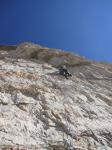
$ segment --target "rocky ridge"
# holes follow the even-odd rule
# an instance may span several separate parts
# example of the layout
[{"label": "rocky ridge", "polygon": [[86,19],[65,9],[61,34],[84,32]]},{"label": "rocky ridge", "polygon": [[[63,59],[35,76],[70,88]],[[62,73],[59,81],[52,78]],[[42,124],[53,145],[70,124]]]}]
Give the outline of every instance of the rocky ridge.
[{"label": "rocky ridge", "polygon": [[[77,55],[62,51],[61,50],[51,49],[30,43],[22,43],[14,50],[7,51],[7,50],[0,51],[0,143],[1,147],[13,147],[28,148],[34,150],[44,150],[48,149],[53,150],[60,150],[64,149],[71,150],[77,149],[78,150],[112,150],[112,64],[100,63],[89,61]],[[67,80],[62,76],[58,75],[58,71],[57,67],[62,64],[66,65],[73,76]]]}]

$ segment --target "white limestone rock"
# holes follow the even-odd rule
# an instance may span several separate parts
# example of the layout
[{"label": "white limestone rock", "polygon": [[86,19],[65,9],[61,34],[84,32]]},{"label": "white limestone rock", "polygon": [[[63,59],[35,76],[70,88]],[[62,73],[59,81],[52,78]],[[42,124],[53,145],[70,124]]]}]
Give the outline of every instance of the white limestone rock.
[{"label": "white limestone rock", "polygon": [[[56,61],[63,63],[60,56],[65,53],[63,52],[49,49],[37,45],[29,44],[19,46],[15,51],[7,52],[7,56],[3,58],[1,56],[0,65],[0,145],[6,145],[16,146],[18,145],[35,149],[31,147],[37,147],[36,149],[44,150],[53,147],[58,148],[56,149],[63,148],[64,150],[64,146],[68,146],[68,149],[73,149],[73,147],[83,149],[90,150],[112,150],[112,64],[104,64],[92,62],[88,65],[83,65],[84,59],[78,56],[73,55],[74,59],[70,63],[76,64],[79,60],[79,66],[69,65],[68,69],[72,74],[73,76],[67,80],[62,76],[58,75],[58,69],[53,66],[60,65]],[[32,49],[32,46],[34,51],[38,51],[40,49],[45,49],[40,54],[47,54],[52,55],[52,59],[47,60],[41,55],[41,60],[32,59],[30,54],[31,50],[26,56],[26,50]],[[18,53],[17,53],[19,57],[15,56],[18,49]],[[59,59],[55,59],[56,56]],[[65,54],[65,56],[70,54]],[[65,57],[64,61],[67,59]]]}]

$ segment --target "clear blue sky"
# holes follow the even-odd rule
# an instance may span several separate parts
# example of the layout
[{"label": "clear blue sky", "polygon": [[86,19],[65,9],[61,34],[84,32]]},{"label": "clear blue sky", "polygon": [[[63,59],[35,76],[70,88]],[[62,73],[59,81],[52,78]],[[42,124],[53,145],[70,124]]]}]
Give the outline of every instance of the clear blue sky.
[{"label": "clear blue sky", "polygon": [[0,0],[0,44],[17,44],[24,41],[30,41],[50,47],[58,48],[73,51],[76,53],[91,59],[95,60],[112,62],[112,0]]}]

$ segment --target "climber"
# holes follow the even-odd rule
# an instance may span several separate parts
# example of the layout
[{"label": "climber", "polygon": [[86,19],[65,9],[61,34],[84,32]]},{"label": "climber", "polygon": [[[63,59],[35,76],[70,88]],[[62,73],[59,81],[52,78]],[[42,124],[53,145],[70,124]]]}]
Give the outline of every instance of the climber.
[{"label": "climber", "polygon": [[68,71],[65,66],[60,66],[59,69],[59,74],[65,76],[65,77],[67,80],[69,76],[72,76]]}]

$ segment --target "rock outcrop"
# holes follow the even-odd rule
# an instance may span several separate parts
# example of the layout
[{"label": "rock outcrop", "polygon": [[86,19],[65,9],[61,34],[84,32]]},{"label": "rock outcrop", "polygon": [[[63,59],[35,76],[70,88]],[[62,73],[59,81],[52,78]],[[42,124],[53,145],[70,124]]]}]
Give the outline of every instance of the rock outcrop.
[{"label": "rock outcrop", "polygon": [[[13,147],[11,148],[17,147],[35,150],[44,150],[48,149],[55,150],[75,150],[73,149],[82,150],[112,150],[112,64],[101,63],[89,61],[77,55],[74,55],[60,50],[52,49],[29,43],[23,43],[16,48],[16,50],[8,51],[0,51],[0,143],[1,147]],[[57,67],[62,64],[65,64],[73,76],[67,80],[62,76],[58,75],[58,71]]]}]

